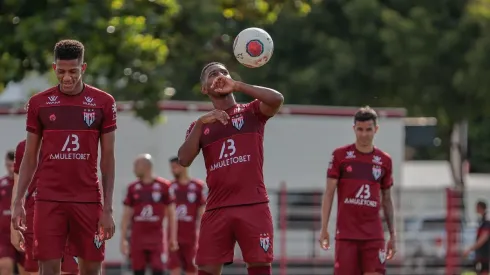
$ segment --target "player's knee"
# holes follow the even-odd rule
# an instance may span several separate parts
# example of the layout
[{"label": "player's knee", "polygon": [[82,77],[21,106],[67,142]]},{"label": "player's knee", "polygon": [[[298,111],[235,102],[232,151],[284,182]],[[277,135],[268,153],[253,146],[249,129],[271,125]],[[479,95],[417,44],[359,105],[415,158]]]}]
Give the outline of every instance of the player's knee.
[{"label": "player's knee", "polygon": [[42,275],[57,275],[61,273],[60,266],[61,266],[60,261],[62,260],[58,259],[52,259],[54,260],[40,261],[39,262],[39,268],[40,272],[38,272]]},{"label": "player's knee", "polygon": [[199,266],[198,271],[198,275],[221,275],[222,267],[222,265],[205,265],[203,266]]},{"label": "player's knee", "polygon": [[181,269],[179,268],[175,268],[170,270],[170,275],[181,275]]},{"label": "player's knee", "polygon": [[89,261],[78,258],[79,262],[79,269],[80,275],[98,275],[100,274],[101,266],[101,262],[93,261]]},{"label": "player's knee", "polygon": [[247,267],[248,275],[271,275],[272,273],[271,264],[269,263],[247,263]]}]

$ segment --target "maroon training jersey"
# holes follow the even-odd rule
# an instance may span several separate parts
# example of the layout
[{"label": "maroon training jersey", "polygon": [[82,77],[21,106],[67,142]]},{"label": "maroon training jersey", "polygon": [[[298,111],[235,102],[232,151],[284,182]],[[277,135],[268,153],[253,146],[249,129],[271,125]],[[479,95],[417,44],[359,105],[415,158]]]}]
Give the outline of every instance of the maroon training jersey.
[{"label": "maroon training jersey", "polygon": [[393,183],[392,174],[392,161],[391,156],[375,147],[372,153],[363,153],[357,150],[354,143],[334,150],[327,174],[328,178],[338,179],[337,193],[338,197],[337,226],[336,239],[365,240],[384,239],[384,235],[380,213],[380,191],[391,187]]},{"label": "maroon training jersey", "polygon": [[178,221],[178,243],[187,243],[194,244],[197,240],[197,225],[199,208],[205,204],[206,196],[205,197],[204,183],[197,179],[192,179],[188,184],[184,184],[174,181],[170,187],[175,195],[176,210],[176,214]]},{"label": "maroon training jersey", "polygon": [[[207,176],[206,180],[209,191],[207,200],[206,211],[222,207],[262,203],[269,201],[263,178],[263,142],[265,125],[269,117],[262,114],[259,107],[261,101],[255,100],[247,104],[237,104],[226,111],[230,117],[229,123],[225,125],[217,121],[203,126],[200,140],[200,144],[203,154],[207,171]],[[187,132],[188,136],[195,123],[193,122]]]},{"label": "maroon training jersey", "polygon": [[3,235],[10,232],[11,214],[11,208],[12,190],[14,182],[13,177],[5,176],[0,179],[0,214],[1,212],[0,221],[0,231]]},{"label": "maroon training jersey", "polygon": [[140,181],[136,181],[128,186],[127,194],[123,204],[133,208],[133,212],[131,232],[131,246],[143,249],[159,248],[163,247],[163,220],[165,216],[166,206],[174,202],[174,196],[170,189],[170,182],[162,178],[156,178],[153,183],[145,184]]},{"label": "maroon training jersey", "polygon": [[84,89],[80,94],[72,96],[62,93],[57,86],[32,96],[28,103],[28,107],[26,128],[29,132],[41,135],[43,139],[41,146],[37,177],[37,200],[44,200],[78,202],[101,202],[101,197],[97,173],[98,148],[100,135],[116,130],[116,105],[112,96],[98,89],[88,85],[84,85]]}]

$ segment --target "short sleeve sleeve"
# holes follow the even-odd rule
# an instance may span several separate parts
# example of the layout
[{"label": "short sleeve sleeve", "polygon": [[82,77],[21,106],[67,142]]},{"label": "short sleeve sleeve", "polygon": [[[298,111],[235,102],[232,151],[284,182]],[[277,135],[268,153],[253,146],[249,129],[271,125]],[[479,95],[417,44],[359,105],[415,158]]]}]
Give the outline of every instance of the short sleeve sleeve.
[{"label": "short sleeve sleeve", "polygon": [[104,133],[109,133],[115,131],[117,128],[117,123],[116,125],[117,117],[117,105],[113,97],[109,95],[108,99],[103,109],[103,119],[101,132]]},{"label": "short sleeve sleeve", "polygon": [[185,139],[187,139],[190,134],[196,123],[195,121],[191,123],[186,132]]},{"label": "short sleeve sleeve", "polygon": [[256,99],[256,100],[253,101],[249,103],[249,106],[255,115],[259,120],[260,121],[265,123],[267,120],[271,118],[272,117],[263,114],[260,109],[260,101]]},{"label": "short sleeve sleeve", "polygon": [[25,149],[25,142],[23,141],[17,145],[15,152],[14,167],[14,173],[19,174],[21,162],[22,162],[23,157]]},{"label": "short sleeve sleeve", "polygon": [[39,134],[42,132],[43,128],[38,115],[39,115],[39,108],[32,98],[31,98],[26,106],[27,115],[26,122],[26,129],[27,131],[35,134]]},{"label": "short sleeve sleeve", "polygon": [[201,191],[199,195],[199,205],[201,206],[206,204],[207,194],[206,188],[203,186],[202,185]]},{"label": "short sleeve sleeve", "polygon": [[132,189],[131,187],[128,187],[125,199],[124,198],[123,204],[127,206],[132,207],[134,206],[133,194]]},{"label": "short sleeve sleeve", "polygon": [[387,161],[386,170],[381,182],[381,189],[386,189],[390,188],[393,184],[392,166],[392,162],[391,158],[388,158]]},{"label": "short sleeve sleeve", "polygon": [[170,187],[170,184],[168,184],[166,190],[166,196],[163,196],[162,199],[162,203],[166,205],[168,205],[174,203],[175,203],[175,194],[174,189]]},{"label": "short sleeve sleeve", "polygon": [[338,157],[337,150],[336,150],[332,153],[331,158],[328,166],[327,173],[327,178],[339,179],[340,175],[340,158]]}]

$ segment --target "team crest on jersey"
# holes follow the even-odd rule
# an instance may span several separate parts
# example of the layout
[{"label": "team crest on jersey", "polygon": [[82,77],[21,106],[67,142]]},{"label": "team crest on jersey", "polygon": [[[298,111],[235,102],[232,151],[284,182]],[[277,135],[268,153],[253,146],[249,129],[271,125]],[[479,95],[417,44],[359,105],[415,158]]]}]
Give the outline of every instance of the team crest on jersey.
[{"label": "team crest on jersey", "polygon": [[271,245],[270,240],[270,238],[268,234],[261,234],[259,238],[261,248],[266,252],[267,252]]},{"label": "team crest on jersey", "polygon": [[373,165],[372,172],[372,173],[375,179],[378,180],[380,178],[382,171],[380,167],[375,165],[374,167]]},{"label": "team crest on jersey", "polygon": [[95,121],[95,110],[93,109],[85,109],[83,113],[83,118],[85,123],[90,127]]},{"label": "team crest on jersey", "polygon": [[378,253],[380,263],[383,264],[385,263],[386,259],[386,254],[385,250],[381,249],[380,249]]},{"label": "team crest on jersey", "polygon": [[232,120],[232,124],[238,131],[239,129],[240,131],[244,124],[244,120],[243,115],[239,114],[241,115],[239,115],[232,117],[231,122]]},{"label": "team crest on jersey", "polygon": [[96,233],[94,237],[94,244],[97,249],[101,249],[99,248],[103,245],[104,241],[100,238],[98,234]]},{"label": "team crest on jersey", "polygon": [[187,198],[190,203],[191,203],[195,202],[196,198],[196,193],[192,192],[191,192],[187,194]]},{"label": "team crest on jersey", "polygon": [[161,193],[156,191],[152,192],[152,197],[154,201],[155,202],[156,202],[160,201],[161,197]]}]

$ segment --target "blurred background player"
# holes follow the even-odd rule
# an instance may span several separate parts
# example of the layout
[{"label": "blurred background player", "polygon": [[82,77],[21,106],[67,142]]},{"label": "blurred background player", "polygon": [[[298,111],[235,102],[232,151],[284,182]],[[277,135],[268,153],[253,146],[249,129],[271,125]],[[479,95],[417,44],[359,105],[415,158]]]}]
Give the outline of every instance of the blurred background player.
[{"label": "blurred background player", "polygon": [[[186,167],[190,166],[202,148],[207,172],[206,182],[209,188],[206,209],[201,221],[196,260],[199,275],[221,275],[223,264],[233,263],[235,243],[239,244],[249,275],[271,275],[271,263],[273,259],[273,223],[268,203],[269,199],[263,177],[263,143],[265,123],[278,112],[284,100],[283,95],[272,89],[243,83],[232,79],[226,67],[220,63],[214,62],[205,66],[201,73],[201,91],[210,98],[215,109],[197,119],[188,129],[185,141],[178,151],[179,163]],[[257,99],[247,104],[237,104],[232,92],[240,92]]]},{"label": "blurred background player", "polygon": [[[26,126],[27,134],[24,157],[21,164],[18,185],[13,205],[12,221],[15,229],[25,229],[25,220],[24,197],[36,169],[36,202],[34,206],[34,257],[38,260],[42,274],[61,274],[61,261],[68,239],[71,245],[70,250],[77,256],[81,275],[96,275],[100,274],[105,248],[104,242],[113,236],[115,229],[112,214],[112,205],[115,171],[115,159],[114,152],[116,121],[116,105],[112,96],[96,88],[83,83],[82,76],[87,66],[84,60],[84,47],[81,42],[73,40],[62,40],[55,45],[53,68],[60,84],[32,96],[28,101]],[[99,142],[100,144],[100,168],[104,198],[102,202],[97,169]],[[41,160],[38,166],[39,153]]]},{"label": "blurred background player", "polygon": [[[335,192],[337,188],[338,201],[337,223],[335,237],[335,275],[353,274],[376,275],[385,274],[385,261],[392,258],[395,253],[395,234],[393,204],[391,196],[391,188],[393,184],[391,157],[373,145],[373,139],[378,129],[376,112],[367,106],[355,113],[353,127],[356,137],[355,143],[335,149],[328,167],[326,189],[323,199],[322,212],[322,226],[320,238],[320,244],[323,249],[328,249],[330,244],[328,229],[330,214]],[[384,215],[390,235],[386,250],[382,221],[379,214],[381,205],[383,207]]]},{"label": "blurred background player", "polygon": [[[31,183],[25,196],[25,203],[26,219],[25,230],[22,232],[13,228],[11,223],[11,242],[18,251],[24,251],[24,270],[30,274],[37,274],[39,270],[38,262],[33,256],[34,235],[33,232],[34,210],[36,187],[36,175],[34,175]],[[63,256],[61,267],[61,274],[79,274],[77,259],[69,249],[69,243],[67,243]],[[24,141],[19,142],[15,151],[14,174],[14,180],[13,193],[16,194],[20,165],[21,165],[25,150],[25,139]]]},{"label": "blurred background player", "polygon": [[[124,203],[124,210],[121,222],[121,253],[131,258],[131,265],[135,275],[144,275],[147,265],[151,267],[153,275],[163,275],[164,269],[164,264],[161,256],[165,253],[164,248],[164,241],[163,222],[166,217],[170,239],[169,248],[173,251],[178,249],[177,238],[177,223],[175,211],[174,195],[171,193],[169,181],[160,177],[156,177],[153,173],[153,166],[151,154],[144,154],[137,157],[134,163],[134,174],[139,179],[128,186],[127,193]],[[127,240],[129,227],[131,226],[130,245]]]},{"label": "blurred background player", "polygon": [[12,196],[12,190],[14,183],[14,169],[15,151],[8,151],[5,156],[5,167],[7,172],[6,176],[0,178],[0,252],[0,275],[9,275],[14,273],[14,266],[16,263],[20,274],[25,274],[23,267],[23,255],[12,245],[10,240],[11,228],[10,224],[11,216],[10,204]]},{"label": "blurred background player", "polygon": [[475,253],[474,265],[475,271],[478,275],[488,275],[490,272],[490,222],[487,217],[487,205],[485,201],[481,200],[476,203],[476,212],[479,219],[477,232],[476,237],[476,242],[465,250],[463,254],[465,258],[469,256],[470,253],[474,251]]},{"label": "blurred background player", "polygon": [[171,187],[175,196],[176,210],[176,214],[178,221],[178,242],[179,250],[169,253],[169,260],[168,267],[172,275],[180,275],[183,269],[186,275],[195,275],[197,270],[194,262],[197,246],[197,241],[199,222],[205,209],[205,194],[204,183],[198,179],[193,179],[189,177],[187,168],[179,164],[178,157],[174,157],[169,160],[170,164],[170,168],[174,177]]}]

